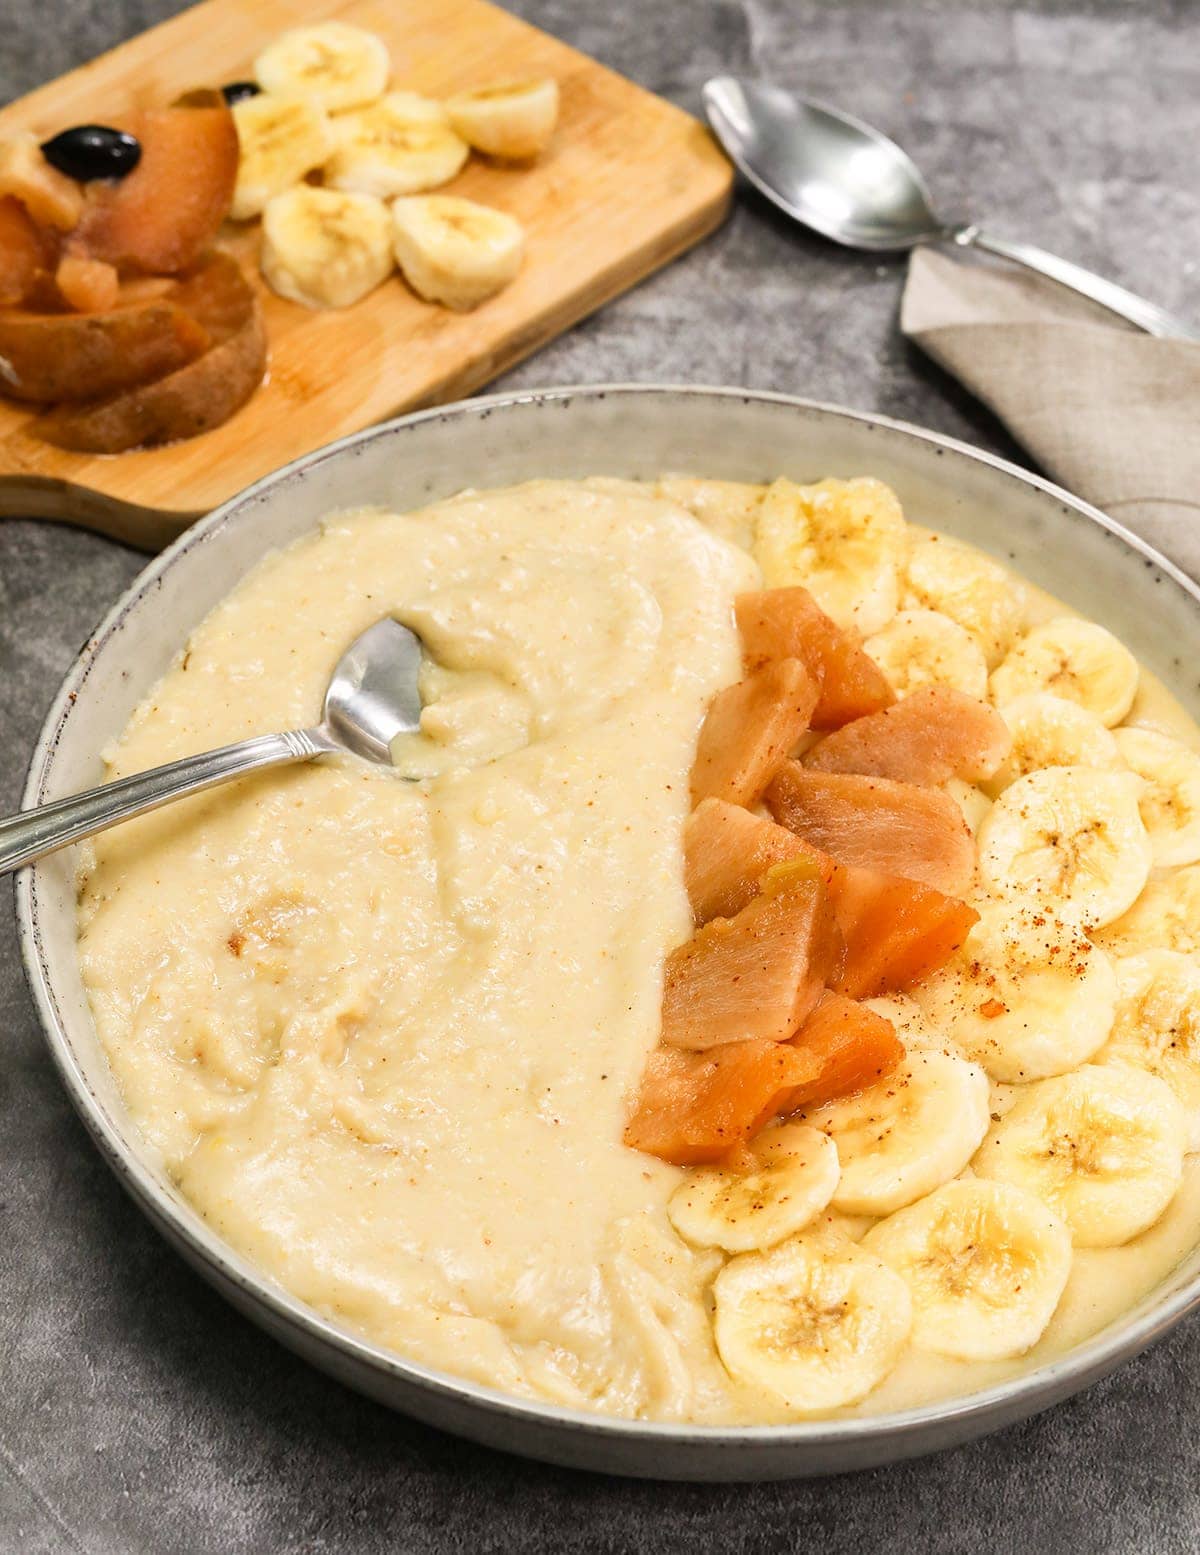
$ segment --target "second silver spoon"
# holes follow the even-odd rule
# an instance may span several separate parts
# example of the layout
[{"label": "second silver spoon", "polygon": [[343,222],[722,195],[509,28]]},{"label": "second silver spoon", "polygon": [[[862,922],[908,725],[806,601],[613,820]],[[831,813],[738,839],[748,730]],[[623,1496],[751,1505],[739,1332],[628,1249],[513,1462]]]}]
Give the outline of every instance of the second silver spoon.
[{"label": "second silver spoon", "polygon": [[899,146],[870,126],[835,109],[766,84],[726,76],[711,79],[704,88],[705,109],[715,134],[744,177],[784,212],[832,240],[849,247],[878,252],[905,251],[925,242],[942,241],[978,248],[1031,269],[1083,295],[1154,336],[1200,341],[1200,331],[1150,302],[1081,267],[1031,245],[990,237],[973,223],[947,224],[935,214],[930,194],[915,164]]}]

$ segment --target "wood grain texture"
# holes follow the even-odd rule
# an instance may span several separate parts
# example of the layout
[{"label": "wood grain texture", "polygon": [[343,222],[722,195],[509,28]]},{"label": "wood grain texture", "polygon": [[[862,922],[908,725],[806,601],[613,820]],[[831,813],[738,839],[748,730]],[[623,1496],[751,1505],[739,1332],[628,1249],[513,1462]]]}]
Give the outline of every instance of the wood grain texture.
[{"label": "wood grain texture", "polygon": [[0,134],[25,127],[44,135],[77,122],[105,120],[132,106],[165,103],[190,87],[244,78],[258,49],[285,27],[335,15],[379,33],[392,50],[395,84],[437,96],[506,77],[546,73],[559,81],[563,107],[552,147],[533,167],[506,167],[474,158],[447,190],[504,209],[525,223],[529,239],[527,263],[513,285],[471,314],[459,315],[417,299],[396,275],[352,309],[316,313],[278,297],[262,284],[257,267],[258,223],[227,227],[222,239],[243,261],[262,293],[270,345],[268,379],[247,405],[219,430],[165,448],[104,457],[57,450],[29,434],[27,410],[0,401],[0,514],[64,518],[152,547],[265,473],[324,443],[401,412],[467,395],[693,243],[719,223],[729,204],[731,171],[704,128],[687,114],[535,28],[479,0],[207,0],[201,4],[0,110]]}]

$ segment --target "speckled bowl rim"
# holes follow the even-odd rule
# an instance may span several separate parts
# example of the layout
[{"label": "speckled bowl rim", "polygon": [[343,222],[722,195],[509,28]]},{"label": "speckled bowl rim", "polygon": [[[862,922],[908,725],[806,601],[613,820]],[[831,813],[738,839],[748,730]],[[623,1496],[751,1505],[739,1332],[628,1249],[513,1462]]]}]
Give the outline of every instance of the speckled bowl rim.
[{"label": "speckled bowl rim", "polygon": [[[980,1391],[901,1411],[862,1417],[743,1427],[687,1425],[626,1419],[530,1401],[427,1367],[354,1335],[292,1296],[216,1235],[190,1205],[177,1203],[161,1188],[144,1160],[124,1145],[115,1123],[86,1080],[70,1044],[42,953],[36,870],[26,869],[16,879],[16,906],[23,963],[47,1043],[71,1100],[104,1158],[128,1192],[199,1270],[252,1317],[260,1310],[274,1319],[269,1329],[311,1358],[311,1350],[333,1349],[358,1366],[515,1427],[511,1451],[527,1451],[519,1439],[522,1424],[653,1450],[656,1444],[752,1454],[768,1445],[797,1453],[796,1466],[739,1475],[735,1466],[714,1476],[725,1480],[809,1473],[801,1460],[814,1449],[872,1445],[862,1465],[888,1461],[950,1445],[1038,1412],[1088,1385],[1151,1345],[1200,1304],[1200,1272],[1131,1322],[1116,1321],[1059,1359]],[[1200,586],[1123,525],[1052,483],[964,442],[892,418],[791,395],[718,386],[611,383],[489,395],[400,417],[331,443],[268,474],[191,526],[138,575],[85,643],[48,711],[32,756],[22,799],[23,808],[40,802],[68,710],[86,690],[90,665],[132,607],[184,555],[218,540],[223,527],[270,486],[305,468],[343,456],[365,442],[439,421],[463,421],[520,404],[564,408],[575,399],[610,396],[726,397],[837,417],[901,434],[937,452],[980,463],[1042,492],[1118,539],[1178,585],[1195,603],[1200,631]],[[588,1465],[586,1447],[557,1459]],[[622,1471],[655,1477],[651,1461]],[[557,1453],[529,1448],[529,1455],[556,1459]],[[667,1477],[703,1477],[691,1470]],[[479,1438],[497,1441],[495,1429]]]}]

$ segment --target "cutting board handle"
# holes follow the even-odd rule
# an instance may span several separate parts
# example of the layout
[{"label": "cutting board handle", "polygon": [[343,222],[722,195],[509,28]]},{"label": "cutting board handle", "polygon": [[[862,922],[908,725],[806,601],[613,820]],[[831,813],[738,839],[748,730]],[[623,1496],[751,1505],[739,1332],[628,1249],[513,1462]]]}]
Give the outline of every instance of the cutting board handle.
[{"label": "cutting board handle", "polygon": [[0,475],[0,518],[46,519],[87,528],[145,552],[158,552],[201,516],[202,511],[167,511],[138,505],[62,479],[30,475]]}]

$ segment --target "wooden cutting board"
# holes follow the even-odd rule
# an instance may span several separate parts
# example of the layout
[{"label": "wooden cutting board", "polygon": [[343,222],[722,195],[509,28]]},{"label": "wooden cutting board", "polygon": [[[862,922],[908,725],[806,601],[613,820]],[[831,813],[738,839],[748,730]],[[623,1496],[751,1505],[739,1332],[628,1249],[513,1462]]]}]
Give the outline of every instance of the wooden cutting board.
[{"label": "wooden cutting board", "polygon": [[227,228],[223,237],[261,287],[270,345],[269,377],[250,402],[224,426],[187,442],[108,457],[68,453],[38,441],[27,432],[28,412],[0,400],[0,516],[32,515],[85,523],[138,543],[156,545],[266,472],[324,443],[404,411],[465,396],[692,244],[718,224],[729,205],[731,171],[705,129],[689,115],[483,0],[209,0],[0,110],[0,135],[27,127],[44,136],[78,122],[104,122],[132,106],[168,103],[185,89],[246,78],[257,50],[286,27],[335,16],[379,33],[392,49],[395,85],[438,96],[508,77],[551,75],[561,84],[561,119],[551,149],[531,168],[504,167],[473,158],[447,190],[509,211],[527,226],[528,258],[516,282],[471,314],[459,315],[421,301],[395,276],[350,310],[315,312],[278,297],[261,283],[256,262],[258,224]]}]

